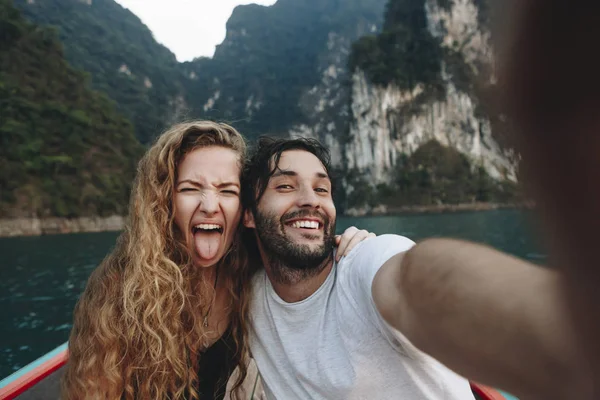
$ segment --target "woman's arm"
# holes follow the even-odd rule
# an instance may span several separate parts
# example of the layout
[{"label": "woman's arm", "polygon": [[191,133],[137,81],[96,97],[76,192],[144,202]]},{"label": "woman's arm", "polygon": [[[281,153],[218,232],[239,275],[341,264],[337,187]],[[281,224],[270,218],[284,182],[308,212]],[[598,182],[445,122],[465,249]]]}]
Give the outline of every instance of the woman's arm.
[{"label": "woman's arm", "polygon": [[351,227],[347,228],[342,235],[335,235],[335,243],[338,247],[336,254],[336,261],[338,261],[344,256],[348,254],[357,244],[366,239],[377,236],[373,233],[365,230],[360,230],[352,225]]}]

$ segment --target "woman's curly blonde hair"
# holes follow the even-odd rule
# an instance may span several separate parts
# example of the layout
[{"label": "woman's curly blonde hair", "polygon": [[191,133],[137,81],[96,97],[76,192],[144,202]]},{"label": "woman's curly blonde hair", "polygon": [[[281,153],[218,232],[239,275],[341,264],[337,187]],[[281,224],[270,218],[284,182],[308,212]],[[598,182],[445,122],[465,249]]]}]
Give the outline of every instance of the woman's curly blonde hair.
[{"label": "woman's curly blonde hair", "polygon": [[[69,358],[62,384],[62,393],[64,399],[198,399],[198,362],[205,332],[198,321],[206,310],[212,297],[212,289],[192,265],[190,255],[175,225],[172,201],[178,165],[187,153],[199,147],[216,146],[232,149],[239,154],[240,172],[245,161],[246,147],[243,137],[230,125],[206,121],[194,121],[176,125],[161,135],[140,161],[131,195],[128,221],[113,250],[91,275],[74,311],[74,323],[69,342]],[[224,278],[229,295],[230,330],[236,344],[236,361],[240,372],[233,389],[238,389],[246,376],[248,347],[246,323],[250,288],[250,273],[246,252],[239,242],[240,234],[238,229],[231,248],[218,266]]]}]

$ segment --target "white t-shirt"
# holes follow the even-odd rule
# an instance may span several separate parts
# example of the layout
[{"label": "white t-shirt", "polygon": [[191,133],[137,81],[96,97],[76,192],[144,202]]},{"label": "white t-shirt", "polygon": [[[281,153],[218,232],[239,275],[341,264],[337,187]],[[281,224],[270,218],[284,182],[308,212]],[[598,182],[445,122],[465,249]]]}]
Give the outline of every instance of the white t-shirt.
[{"label": "white t-shirt", "polygon": [[407,250],[415,244],[410,239],[396,235],[383,235],[364,241],[358,245],[334,267],[322,286],[307,299],[294,303],[286,303],[275,292],[264,270],[257,273],[252,282],[250,349],[259,369],[267,397],[271,399],[350,399],[457,400],[474,399],[468,382],[410,344],[405,337],[386,323],[376,309],[372,296],[371,287],[375,274],[384,263],[394,255]]}]

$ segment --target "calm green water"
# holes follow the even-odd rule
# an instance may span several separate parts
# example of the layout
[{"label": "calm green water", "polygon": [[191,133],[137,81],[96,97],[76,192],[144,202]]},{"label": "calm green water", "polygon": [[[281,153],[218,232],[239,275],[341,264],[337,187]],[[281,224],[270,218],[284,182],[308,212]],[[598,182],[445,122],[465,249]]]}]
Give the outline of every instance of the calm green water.
[{"label": "calm green water", "polygon": [[[0,379],[63,343],[68,339],[74,305],[90,273],[112,247],[118,234],[113,232],[18,238],[0,238],[0,266],[2,273],[0,284],[0,372]],[[398,233],[416,240],[434,236],[451,236],[486,243],[504,251],[535,262],[544,262],[545,255],[541,252],[525,215],[518,211],[510,210],[385,217],[343,218],[338,219],[338,232],[353,224],[379,234],[388,233]]]}]

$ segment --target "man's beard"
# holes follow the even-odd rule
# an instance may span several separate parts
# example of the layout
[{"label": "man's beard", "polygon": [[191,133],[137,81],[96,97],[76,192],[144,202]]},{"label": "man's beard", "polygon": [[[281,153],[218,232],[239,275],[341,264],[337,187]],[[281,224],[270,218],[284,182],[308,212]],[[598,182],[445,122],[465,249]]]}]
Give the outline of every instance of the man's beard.
[{"label": "man's beard", "polygon": [[[255,215],[256,231],[270,266],[273,279],[282,284],[293,284],[317,275],[325,268],[328,259],[332,256],[333,252],[335,229],[335,219],[332,223],[326,215],[315,211],[303,210],[288,213],[279,218],[273,213],[261,213],[258,209]],[[306,244],[295,243],[285,232],[284,222],[292,219],[317,217],[323,221],[323,243],[315,248]],[[302,235],[311,238],[312,234],[308,231]]]}]

